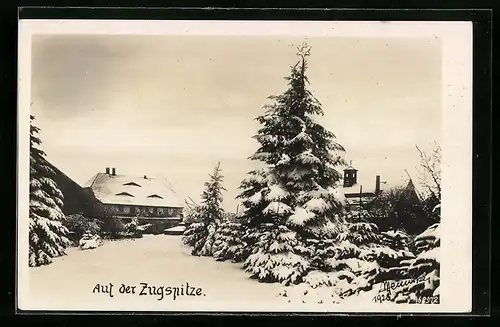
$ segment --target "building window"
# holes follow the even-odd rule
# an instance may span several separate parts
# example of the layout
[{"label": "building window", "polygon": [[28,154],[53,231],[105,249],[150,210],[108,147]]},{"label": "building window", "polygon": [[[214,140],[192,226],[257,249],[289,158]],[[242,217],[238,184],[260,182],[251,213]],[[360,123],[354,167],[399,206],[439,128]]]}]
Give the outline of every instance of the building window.
[{"label": "building window", "polygon": [[141,212],[140,208],[138,207],[136,207],[135,210],[135,214],[139,215]]},{"label": "building window", "polygon": [[113,213],[118,213],[119,211],[119,207],[115,205],[111,205],[113,206],[110,206],[110,211]]},{"label": "building window", "polygon": [[125,196],[134,197],[133,195],[127,192],[122,192],[115,194],[118,196]]},{"label": "building window", "polygon": [[135,186],[140,187],[142,186],[134,182],[127,182],[129,183],[125,183],[122,185],[129,186]]},{"label": "building window", "polygon": [[164,209],[162,208],[158,208],[158,213],[159,215],[163,215],[164,213]]},{"label": "building window", "polygon": [[149,213],[152,214],[154,213],[154,208],[150,207],[152,208],[149,208]]},{"label": "building window", "polygon": [[126,206],[124,206],[123,209],[123,213],[128,214],[130,214],[130,207]]},{"label": "building window", "polygon": [[174,215],[174,211],[173,208],[168,208],[168,214],[169,216],[173,216]]},{"label": "building window", "polygon": [[162,197],[157,194],[151,194],[153,195],[149,195],[148,198],[156,198],[163,199],[163,197]]}]

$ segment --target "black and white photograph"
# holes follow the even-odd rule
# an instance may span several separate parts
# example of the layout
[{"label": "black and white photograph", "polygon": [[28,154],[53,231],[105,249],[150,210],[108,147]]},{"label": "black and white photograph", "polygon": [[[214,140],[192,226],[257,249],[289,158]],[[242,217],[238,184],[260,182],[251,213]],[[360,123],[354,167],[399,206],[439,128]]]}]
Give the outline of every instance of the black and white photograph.
[{"label": "black and white photograph", "polygon": [[18,271],[19,307],[26,310],[240,312],[464,312],[471,311],[471,204],[472,26],[466,23],[424,22],[94,21],[20,21],[19,48],[19,109]]}]

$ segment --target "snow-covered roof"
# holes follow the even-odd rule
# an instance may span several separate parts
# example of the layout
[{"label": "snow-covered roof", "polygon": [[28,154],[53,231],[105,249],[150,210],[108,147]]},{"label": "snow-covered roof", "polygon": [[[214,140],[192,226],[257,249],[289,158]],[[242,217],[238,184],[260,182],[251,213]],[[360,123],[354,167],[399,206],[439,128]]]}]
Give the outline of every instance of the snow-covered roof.
[{"label": "snow-covered roof", "polygon": [[184,232],[186,230],[186,226],[180,225],[164,230],[167,231],[175,231]]},{"label": "snow-covered roof", "polygon": [[[349,187],[343,187],[343,178],[341,181],[341,188],[340,186],[341,191],[345,194],[359,193],[360,191],[360,186],[362,186],[362,192],[365,193],[374,193],[375,191],[376,177],[375,175],[371,176],[365,176],[362,174],[358,173],[357,179],[357,183]],[[383,188],[385,184],[381,184],[381,188]]]},{"label": "snow-covered roof", "polygon": [[352,171],[359,171],[351,165],[350,165],[346,167],[342,170],[345,171],[347,170]]},{"label": "snow-covered roof", "polygon": [[184,203],[179,199],[174,190],[173,190],[159,180],[152,178],[138,177],[123,175],[112,175],[104,173],[98,173],[88,182],[82,187],[91,189],[98,200],[106,204],[123,204],[149,206],[173,207],[182,208]]}]

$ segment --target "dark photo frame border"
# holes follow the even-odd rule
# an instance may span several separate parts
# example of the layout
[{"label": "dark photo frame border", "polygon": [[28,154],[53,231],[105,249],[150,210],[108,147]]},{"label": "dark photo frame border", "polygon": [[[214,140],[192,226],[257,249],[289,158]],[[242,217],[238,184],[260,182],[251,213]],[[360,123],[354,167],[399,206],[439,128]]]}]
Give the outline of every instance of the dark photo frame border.
[{"label": "dark photo frame border", "polygon": [[[195,20],[328,20],[425,21],[473,21],[473,227],[473,305],[471,314],[460,314],[464,316],[482,316],[490,314],[491,262],[491,197],[492,101],[492,11],[483,9],[440,10],[384,9],[286,9],[186,8],[94,8],[43,7],[26,7],[18,9],[18,19],[113,19],[126,20],[130,19]],[[10,304],[5,313],[22,315],[24,320],[33,314],[42,315],[56,314],[59,320],[66,314],[118,315],[151,316],[197,316],[201,315],[220,316],[309,316],[326,316],[330,317],[339,315],[332,313],[248,313],[240,312],[228,313],[190,312],[91,312],[17,311],[16,270],[9,271],[7,289],[1,292]],[[9,108],[17,105],[17,26],[15,26],[16,35],[9,38],[9,44],[13,48],[5,47],[4,53],[7,57],[6,71],[2,75],[11,79],[3,88],[10,103]],[[12,217],[17,217],[15,207],[13,214],[5,216],[10,238],[2,238],[4,253],[1,262],[16,269],[16,223]],[[17,118],[14,110],[4,110],[2,141],[17,155],[16,147],[17,137]],[[367,317],[378,316],[458,316],[457,314],[409,313],[350,313],[349,316]],[[12,188],[17,187],[16,160],[9,161],[11,188],[3,185],[6,189],[3,193],[13,195]],[[48,321],[48,316],[39,321]],[[14,206],[17,200],[13,197]]]}]

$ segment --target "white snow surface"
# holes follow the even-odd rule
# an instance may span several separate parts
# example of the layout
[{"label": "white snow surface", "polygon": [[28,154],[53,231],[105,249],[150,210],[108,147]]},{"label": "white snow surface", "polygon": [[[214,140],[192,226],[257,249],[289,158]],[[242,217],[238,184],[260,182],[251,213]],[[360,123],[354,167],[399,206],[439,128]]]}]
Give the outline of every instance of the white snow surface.
[{"label": "white snow surface", "polygon": [[99,247],[100,246],[100,242],[98,240],[94,239],[90,239],[88,240],[80,240],[79,244],[81,249],[84,250],[94,249]]},{"label": "white snow surface", "polygon": [[164,230],[167,231],[180,231],[182,232],[186,230],[186,226],[184,225],[177,225],[177,226]]},{"label": "white snow surface", "polygon": [[[104,245],[91,251],[83,251],[77,248],[68,248],[66,256],[55,258],[53,263],[47,266],[30,268],[28,272],[29,279],[28,283],[29,307],[36,309],[105,310],[201,311],[240,310],[244,311],[253,310],[265,311],[270,307],[279,307],[285,304],[277,295],[281,288],[281,284],[266,284],[250,279],[239,264],[217,261],[210,257],[199,257],[190,255],[190,249],[181,245],[181,236],[163,235],[144,235],[144,238],[115,241],[106,241]],[[165,286],[180,287],[188,283],[190,287],[201,288],[204,296],[179,296],[175,301],[170,294],[159,301],[159,295],[120,294],[119,289],[122,284],[136,286],[136,293],[141,290],[141,282],[156,286]],[[108,285],[113,284],[113,299],[106,294],[96,294],[92,291],[97,284]],[[290,310],[289,306],[281,310]]]},{"label": "white snow surface", "polygon": [[[297,286],[291,289],[287,297],[279,296],[284,287],[278,283],[260,283],[249,278],[249,274],[241,268],[242,264],[219,262],[210,257],[199,257],[190,255],[190,248],[181,246],[181,236],[155,235],[146,235],[142,238],[113,241],[105,241],[104,245],[90,251],[83,251],[78,248],[67,248],[66,256],[55,258],[52,264],[28,269],[23,289],[20,294],[20,308],[38,310],[90,310],[101,311],[105,310],[170,311],[216,311],[306,312],[387,311],[406,311],[398,305],[388,307],[375,304],[372,300],[381,286],[376,285],[373,291],[361,293],[342,300],[340,305],[331,300],[338,298],[332,294],[333,288],[324,288],[312,291],[307,285]],[[143,282],[149,286],[182,287],[188,283],[190,287],[201,288],[203,296],[179,296],[174,300],[172,295],[148,295],[140,296]],[[104,293],[92,293],[97,284],[108,286],[113,283],[112,297]],[[301,288],[308,289],[314,301],[304,301],[300,293]],[[289,255],[273,255],[274,261],[297,261]],[[119,292],[122,286],[135,286],[135,294]],[[405,310],[418,311],[420,307],[425,311],[430,306],[421,305],[409,307]],[[316,300],[327,297],[321,304]]]}]

